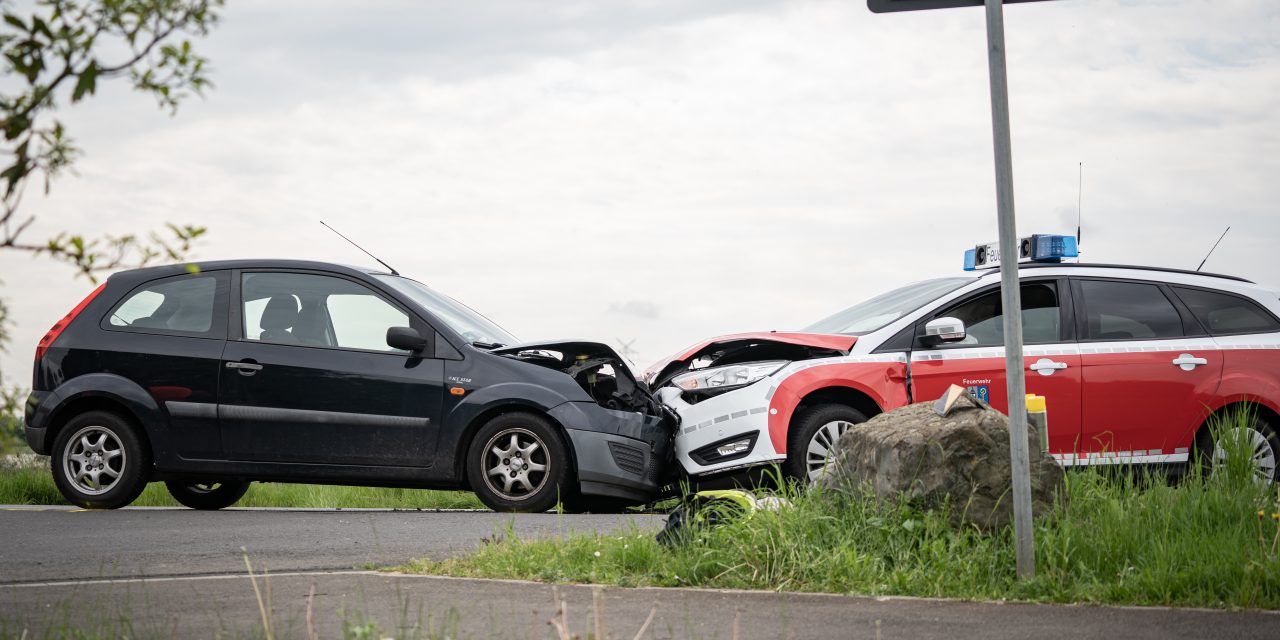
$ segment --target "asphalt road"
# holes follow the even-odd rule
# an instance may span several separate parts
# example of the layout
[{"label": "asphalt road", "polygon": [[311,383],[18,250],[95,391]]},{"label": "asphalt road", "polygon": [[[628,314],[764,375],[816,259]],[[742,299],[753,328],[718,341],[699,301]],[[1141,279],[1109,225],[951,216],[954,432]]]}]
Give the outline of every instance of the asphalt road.
[{"label": "asphalt road", "polygon": [[471,550],[487,538],[504,535],[508,526],[521,538],[562,534],[568,531],[610,530],[628,526],[661,527],[661,516],[617,515],[498,514],[486,511],[292,510],[245,509],[205,512],[186,509],[132,508],[110,511],[90,511],[58,507],[0,507],[0,583],[98,578],[151,577],[243,572],[245,552],[255,566],[276,572],[295,570],[344,570],[402,563],[411,558],[439,559]]},{"label": "asphalt road", "polygon": [[[524,582],[408,576],[350,569],[361,565],[398,563],[412,557],[440,557],[463,552],[510,525],[520,536],[557,535],[565,531],[659,526],[659,516],[512,516],[481,512],[289,511],[254,510],[206,513],[186,510],[130,509],[111,512],[0,509],[0,637],[56,637],[74,629],[98,637],[260,637],[264,633],[256,594],[244,571],[240,546],[246,548],[256,568],[271,568],[269,597],[261,577],[258,586],[270,600],[270,620],[278,638],[305,637],[309,619],[320,637],[340,637],[343,628],[375,621],[384,637],[415,628],[452,637],[554,638],[550,621],[557,616],[551,586]],[[653,611],[646,638],[943,638],[1275,638],[1280,636],[1280,615],[1270,613],[978,603],[904,598],[882,598],[677,589],[600,589],[601,614],[598,619],[611,638],[632,638]],[[592,587],[561,587],[571,631],[585,638],[595,625]]]}]

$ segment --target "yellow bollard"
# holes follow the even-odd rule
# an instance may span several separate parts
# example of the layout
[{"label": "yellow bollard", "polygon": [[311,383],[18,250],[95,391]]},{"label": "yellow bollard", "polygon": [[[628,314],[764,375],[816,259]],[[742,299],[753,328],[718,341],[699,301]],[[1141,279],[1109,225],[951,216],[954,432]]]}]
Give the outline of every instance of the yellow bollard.
[{"label": "yellow bollard", "polygon": [[1042,453],[1048,453],[1048,423],[1046,398],[1033,394],[1026,394],[1026,404],[1028,416],[1028,424],[1040,438],[1040,446]]}]

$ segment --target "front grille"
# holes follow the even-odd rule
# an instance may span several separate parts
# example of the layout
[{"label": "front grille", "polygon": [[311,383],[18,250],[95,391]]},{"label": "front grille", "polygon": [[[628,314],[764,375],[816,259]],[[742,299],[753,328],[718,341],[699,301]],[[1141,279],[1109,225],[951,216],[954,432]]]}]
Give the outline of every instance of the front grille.
[{"label": "front grille", "polygon": [[609,448],[614,461],[617,466],[623,470],[639,475],[643,475],[645,468],[645,452],[638,448],[615,442],[609,442]]}]

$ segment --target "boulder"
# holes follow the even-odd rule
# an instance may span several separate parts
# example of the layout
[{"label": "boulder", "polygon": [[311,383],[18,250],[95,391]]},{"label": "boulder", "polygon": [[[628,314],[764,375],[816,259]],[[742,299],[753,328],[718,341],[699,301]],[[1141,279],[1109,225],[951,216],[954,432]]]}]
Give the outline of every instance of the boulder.
[{"label": "boulder", "polygon": [[[860,492],[870,488],[881,500],[894,500],[903,495],[928,509],[948,505],[953,525],[972,524],[985,531],[999,530],[1012,522],[1011,466],[1007,416],[966,395],[944,418],[933,411],[933,402],[914,404],[878,416],[844,433],[837,443],[820,483],[827,489],[843,492]],[[1050,511],[1063,485],[1063,470],[1051,456],[1042,453],[1039,435],[1029,428],[1029,446],[1033,513],[1037,516]]]}]

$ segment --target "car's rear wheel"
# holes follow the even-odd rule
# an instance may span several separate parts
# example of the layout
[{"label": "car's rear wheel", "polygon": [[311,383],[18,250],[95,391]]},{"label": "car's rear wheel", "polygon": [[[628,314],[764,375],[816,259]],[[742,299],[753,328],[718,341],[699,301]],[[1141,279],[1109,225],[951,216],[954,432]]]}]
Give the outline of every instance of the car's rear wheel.
[{"label": "car's rear wheel", "polygon": [[834,451],[835,445],[841,435],[856,425],[867,421],[866,416],[854,408],[839,404],[821,404],[804,409],[793,419],[789,433],[787,455],[783,470],[788,477],[804,484],[812,484],[822,476],[827,461]]},{"label": "car's rear wheel", "polygon": [[63,426],[55,440],[51,464],[55,485],[68,501],[83,508],[113,509],[125,506],[135,500],[145,487],[152,464],[150,452],[142,439],[136,426],[118,414],[106,411],[91,411],[73,417]]},{"label": "car's rear wheel", "polygon": [[250,482],[241,480],[223,480],[203,482],[195,482],[188,480],[170,480],[165,482],[168,491],[179,503],[190,508],[200,510],[217,510],[231,506],[241,499],[250,486]]},{"label": "car's rear wheel", "polygon": [[469,448],[466,466],[470,485],[481,501],[496,512],[543,512],[553,507],[560,496],[574,490],[568,449],[558,431],[548,420],[535,414],[519,412],[502,414],[490,420],[478,430]]},{"label": "car's rear wheel", "polygon": [[1272,424],[1261,416],[1253,415],[1242,421],[1244,424],[1233,424],[1214,433],[1205,433],[1207,443],[1200,445],[1201,450],[1206,453],[1205,463],[1211,474],[1232,467],[1231,454],[1238,454],[1248,456],[1249,469],[1260,481],[1271,482],[1278,481],[1277,466],[1280,461],[1280,435]]}]

